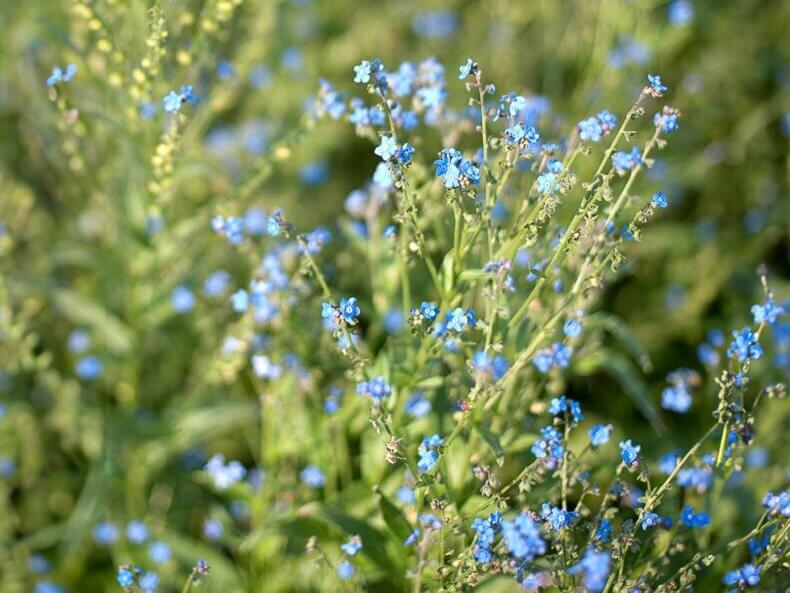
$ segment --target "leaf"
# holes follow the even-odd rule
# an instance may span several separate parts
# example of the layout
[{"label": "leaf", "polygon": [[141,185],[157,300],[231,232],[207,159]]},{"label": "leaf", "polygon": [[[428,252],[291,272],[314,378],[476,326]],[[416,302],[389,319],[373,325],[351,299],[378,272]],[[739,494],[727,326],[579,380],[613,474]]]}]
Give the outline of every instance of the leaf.
[{"label": "leaf", "polygon": [[455,253],[453,248],[446,255],[442,264],[442,272],[444,284],[443,289],[446,294],[450,294],[452,291],[454,279],[454,267]]},{"label": "leaf", "polygon": [[379,484],[388,468],[384,454],[384,445],[382,442],[382,437],[374,431],[366,431],[361,435],[360,449],[360,469],[363,477],[369,485]]},{"label": "leaf", "polygon": [[499,466],[502,466],[504,462],[504,457],[505,453],[498,437],[491,432],[487,427],[481,424],[479,424],[474,427],[494,454],[496,461]]},{"label": "leaf", "polygon": [[649,395],[647,386],[628,359],[620,353],[610,350],[603,350],[577,360],[574,364],[574,371],[581,375],[591,375],[602,370],[608,373],[612,378],[616,380],[626,394],[634,403],[649,422],[655,431],[662,436],[667,434],[667,429],[661,417],[659,410]]},{"label": "leaf", "polygon": [[465,270],[459,275],[460,280],[467,281],[475,281],[480,280],[490,275],[490,274],[485,272],[481,269],[468,269],[470,270]]},{"label": "leaf", "polygon": [[535,441],[540,437],[537,433],[521,432],[504,446],[505,452],[508,455],[512,455],[520,453],[529,449]]},{"label": "leaf", "polygon": [[97,303],[69,290],[61,289],[54,291],[53,298],[55,305],[72,323],[90,327],[92,333],[115,354],[124,354],[130,351],[134,342],[134,335],[131,329],[118,317]]},{"label": "leaf", "polygon": [[644,372],[648,372],[652,370],[652,363],[648,354],[639,341],[627,325],[616,316],[603,314],[596,314],[588,317],[588,324],[590,328],[600,327],[609,333],[625,346],[626,348],[639,363]]},{"label": "leaf", "polygon": [[435,376],[433,377],[428,377],[418,382],[414,387],[426,390],[438,389],[445,383],[445,378],[440,376]]},{"label": "leaf", "polygon": [[379,508],[386,524],[390,530],[400,541],[404,541],[410,534],[413,529],[400,509],[392,503],[388,497],[379,491]]},{"label": "leaf", "polygon": [[400,558],[395,558],[388,554],[385,543],[387,539],[384,533],[371,525],[367,521],[350,516],[338,508],[319,506],[316,514],[325,520],[336,525],[345,532],[348,536],[359,535],[364,545],[363,552],[368,557],[384,571],[402,579],[403,569]]}]

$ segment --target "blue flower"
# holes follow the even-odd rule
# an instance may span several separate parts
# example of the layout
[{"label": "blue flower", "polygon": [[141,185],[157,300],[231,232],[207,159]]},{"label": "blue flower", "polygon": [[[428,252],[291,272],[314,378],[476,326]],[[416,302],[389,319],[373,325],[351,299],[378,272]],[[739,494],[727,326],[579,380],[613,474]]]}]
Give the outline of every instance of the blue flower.
[{"label": "blue flower", "polygon": [[228,60],[220,60],[217,65],[216,71],[218,79],[224,81],[229,80],[235,77],[236,71],[233,63]]},{"label": "blue flower", "polygon": [[434,321],[437,317],[439,312],[439,306],[435,303],[423,301],[420,306],[419,310],[421,314],[424,318],[430,322]]},{"label": "blue flower", "polygon": [[245,478],[246,470],[240,462],[232,460],[226,464],[225,457],[221,454],[215,454],[207,463],[204,469],[212,479],[215,488],[219,490],[224,490]]},{"label": "blue flower", "polygon": [[0,456],[0,477],[5,478],[13,477],[16,472],[16,465],[13,459],[9,457],[5,456]]},{"label": "blue flower", "polygon": [[499,354],[492,358],[484,351],[477,351],[470,360],[470,363],[475,372],[482,376],[488,376],[496,380],[501,379],[507,371],[509,366],[507,359]]},{"label": "blue flower", "polygon": [[209,275],[204,282],[203,287],[203,294],[209,297],[219,297],[225,290],[230,280],[230,276],[225,270],[217,270]]},{"label": "blue flower", "polygon": [[601,522],[596,529],[595,535],[595,539],[605,543],[610,541],[612,533],[612,526],[610,522],[606,519],[602,519]]},{"label": "blue flower", "polygon": [[476,537],[473,555],[476,562],[480,564],[485,564],[491,561],[494,556],[492,549],[496,535],[501,528],[501,523],[502,519],[499,512],[493,512],[487,519],[475,518],[471,526],[476,533]]},{"label": "blue flower", "polygon": [[352,578],[355,572],[353,564],[347,560],[343,560],[338,563],[337,567],[337,571],[338,577],[342,580],[348,580]]},{"label": "blue flower", "polygon": [[605,136],[607,134],[615,127],[617,123],[617,118],[614,114],[607,110],[603,110],[596,116]]},{"label": "blue flower", "polygon": [[293,72],[298,72],[302,65],[302,54],[299,48],[293,47],[288,47],[283,50],[280,60],[282,67]]},{"label": "blue flower", "polygon": [[669,106],[664,106],[661,112],[654,115],[653,121],[655,126],[660,128],[666,134],[673,132],[679,128],[678,122],[680,114],[678,110]]},{"label": "blue flower", "polygon": [[762,502],[763,507],[769,510],[771,515],[776,515],[780,514],[786,518],[790,518],[790,490],[786,490],[778,495],[773,494],[773,492],[767,492]]},{"label": "blue flower", "polygon": [[323,472],[316,465],[307,465],[300,473],[300,480],[307,485],[314,488],[321,488],[325,483],[325,478]]},{"label": "blue flower", "polygon": [[385,190],[391,189],[393,186],[393,179],[386,163],[379,163],[373,175],[373,181],[380,189]]},{"label": "blue flower", "polygon": [[582,330],[582,326],[581,322],[574,318],[566,321],[563,327],[563,331],[566,336],[571,337],[576,337],[580,334]]},{"label": "blue flower", "polygon": [[159,564],[163,564],[170,560],[172,553],[169,545],[161,541],[153,542],[149,548],[149,556],[154,563]]},{"label": "blue flower", "polygon": [[538,176],[536,183],[536,188],[538,192],[545,195],[548,194],[554,194],[560,191],[560,186],[557,175],[551,172],[545,172]]},{"label": "blue flower", "polygon": [[28,557],[27,566],[30,571],[35,574],[45,574],[51,571],[51,564],[42,554],[33,554]]},{"label": "blue flower", "polygon": [[557,398],[553,398],[550,403],[548,410],[549,413],[556,416],[561,415],[566,412],[568,412],[574,422],[579,422],[583,417],[580,405],[577,401],[566,397],[565,395],[562,395]]},{"label": "blue flower", "polygon": [[693,19],[694,11],[693,5],[691,4],[690,0],[674,0],[667,8],[667,15],[670,23],[675,26],[680,26],[687,25]]},{"label": "blue flower", "polygon": [[733,331],[734,340],[729,345],[727,351],[727,356],[732,359],[736,358],[742,363],[748,360],[753,360],[761,358],[763,354],[763,350],[758,341],[758,336],[753,332],[751,328],[746,327],[740,331]]},{"label": "blue flower", "polygon": [[680,413],[686,413],[690,409],[692,402],[691,394],[689,393],[687,384],[680,380],[673,385],[664,389],[661,396],[661,406],[665,409]]},{"label": "blue flower", "polygon": [[457,15],[451,10],[443,9],[441,10],[431,10],[415,15],[412,20],[412,28],[415,34],[420,37],[432,39],[445,39],[453,35],[457,26]]},{"label": "blue flower", "polygon": [[425,416],[430,413],[431,409],[432,409],[431,402],[419,393],[415,393],[406,403],[404,408],[407,413],[414,418],[420,418]]},{"label": "blue flower", "polygon": [[[517,145],[522,150],[537,150],[536,146],[540,139],[540,135],[537,129],[533,126],[527,126],[526,128],[522,122],[519,122],[505,130],[504,137],[507,144],[512,146]],[[511,102],[511,110],[514,104]]]},{"label": "blue flower", "polygon": [[755,324],[760,324],[764,323],[769,324],[773,324],[784,314],[784,310],[782,306],[777,304],[770,298],[762,305],[758,305],[756,304],[751,307],[751,311]]},{"label": "blue flower", "polygon": [[353,296],[348,298],[341,298],[339,305],[339,309],[344,320],[348,324],[353,326],[357,324],[360,313],[360,309],[357,303],[357,299]]},{"label": "blue flower", "polygon": [[414,529],[404,541],[404,546],[409,547],[416,543],[421,534],[420,529]]},{"label": "blue flower", "polygon": [[319,80],[320,85],[317,106],[317,112],[320,114],[324,113],[330,116],[333,120],[337,120],[346,112],[346,105],[344,99],[344,94],[336,91],[332,85],[324,79]]},{"label": "blue flower", "polygon": [[110,545],[117,541],[119,535],[117,527],[111,522],[104,521],[96,525],[93,530],[93,537],[96,542],[103,545]]},{"label": "blue flower", "polygon": [[588,433],[592,446],[597,447],[608,443],[612,432],[612,425],[597,424],[589,429]]},{"label": "blue flower", "polygon": [[213,231],[227,238],[230,244],[234,245],[238,245],[242,243],[244,238],[244,221],[236,217],[225,217],[219,215],[212,217],[211,226]]},{"label": "blue flower", "polygon": [[647,76],[649,85],[646,88],[647,90],[652,96],[657,98],[662,96],[667,90],[666,86],[662,84],[660,76],[656,75],[649,74]]},{"label": "blue flower", "polygon": [[249,305],[249,295],[246,290],[240,289],[231,295],[231,301],[232,307],[234,312],[239,313],[243,313],[248,309]]},{"label": "blue flower", "polygon": [[[393,307],[385,313],[382,319],[382,325],[387,332],[387,333],[392,335],[398,333],[403,327],[404,321],[404,317],[400,308]],[[385,239],[388,238],[385,233]],[[392,228],[394,233],[394,225]]]},{"label": "blue flower", "polygon": [[54,67],[52,73],[48,78],[46,82],[47,86],[53,86],[59,82],[68,82],[73,79],[77,71],[77,67],[73,64],[69,64],[64,70],[59,67]]},{"label": "blue flower", "polygon": [[621,452],[621,461],[627,466],[631,467],[635,466],[638,462],[641,449],[641,445],[634,445],[630,439],[620,442],[619,445]]},{"label": "blue flower", "polygon": [[698,513],[689,505],[686,505],[682,511],[680,519],[681,523],[686,526],[692,528],[696,527],[701,528],[707,527],[710,523],[710,518],[707,513],[702,512]]},{"label": "blue flower", "polygon": [[322,184],[328,179],[330,171],[328,164],[322,161],[315,161],[307,164],[299,170],[299,178],[305,185],[314,187]]},{"label": "blue flower", "polygon": [[439,152],[439,159],[434,161],[435,172],[436,176],[444,178],[444,186],[448,189],[456,189],[465,187],[471,184],[479,185],[479,170],[471,161],[464,159],[461,153],[457,150],[453,148],[446,148]]},{"label": "blue flower", "polygon": [[194,94],[193,87],[189,85],[182,85],[178,91],[172,90],[164,97],[163,102],[165,111],[169,113],[175,113],[179,111],[181,107],[185,102],[193,105],[197,103],[197,96]]},{"label": "blue flower", "polygon": [[65,593],[65,589],[61,586],[51,581],[41,581],[37,583],[34,592],[37,593]]},{"label": "blue flower", "polygon": [[73,353],[81,353],[90,347],[90,338],[87,332],[80,330],[73,330],[69,336],[68,341],[68,349]]},{"label": "blue flower", "polygon": [[667,475],[671,473],[675,468],[679,459],[679,454],[676,452],[671,452],[665,454],[660,457],[659,462],[659,471],[662,473]]},{"label": "blue flower", "polygon": [[727,573],[724,578],[724,583],[727,585],[737,585],[741,589],[747,587],[756,586],[760,581],[760,568],[748,563],[738,569]]},{"label": "blue flower", "polygon": [[103,362],[98,357],[90,355],[79,359],[75,366],[75,372],[78,377],[86,381],[94,380],[102,374],[103,368]]},{"label": "blue flower", "polygon": [[143,574],[138,580],[138,584],[143,593],[155,593],[159,585],[160,580],[158,575],[154,572],[148,571]]},{"label": "blue flower", "polygon": [[641,156],[641,152],[638,147],[633,147],[630,152],[617,151],[612,157],[612,164],[617,174],[621,176],[637,167],[642,165],[643,163]]},{"label": "blue flower", "polygon": [[419,472],[422,474],[431,470],[436,464],[438,460],[438,449],[444,444],[444,439],[437,433],[432,436],[423,438],[418,450],[419,459],[417,464]]},{"label": "blue flower", "polygon": [[163,103],[165,111],[169,113],[174,113],[179,111],[181,106],[182,100],[179,94],[174,91],[170,91],[163,99]]},{"label": "blue flower", "polygon": [[381,137],[380,143],[374,151],[374,153],[380,157],[383,161],[387,161],[395,155],[397,151],[397,145],[395,139],[391,136],[387,135]]},{"label": "blue flower", "polygon": [[680,470],[677,475],[677,482],[680,487],[692,489],[699,493],[705,492],[711,485],[713,480],[712,471],[710,467],[698,467],[696,468],[685,468]]},{"label": "blue flower", "polygon": [[581,140],[586,141],[599,142],[603,133],[603,129],[597,117],[591,117],[578,123],[578,127]]},{"label": "blue flower", "polygon": [[303,252],[306,251],[311,254],[319,254],[324,245],[330,242],[332,237],[330,231],[322,226],[320,226],[308,233],[304,237],[306,245],[301,248]]},{"label": "blue flower", "polygon": [[651,512],[645,512],[642,517],[642,529],[646,530],[651,527],[658,525],[660,521],[660,517],[658,514]]},{"label": "blue flower", "polygon": [[211,541],[216,541],[220,539],[223,533],[224,529],[222,523],[216,520],[208,519],[204,521],[202,529],[203,536],[207,539]]},{"label": "blue flower", "polygon": [[560,342],[556,342],[553,346],[538,351],[533,358],[533,364],[540,372],[545,373],[555,367],[562,368],[566,368],[569,364],[572,353],[572,348]]},{"label": "blue flower", "polygon": [[376,59],[372,61],[364,60],[353,68],[355,75],[354,82],[359,83],[366,84],[370,82],[371,76],[377,74],[382,68],[382,63]]},{"label": "blue flower", "polygon": [[459,67],[459,80],[463,80],[467,78],[471,75],[476,74],[478,70],[478,66],[476,62],[474,62],[472,58],[468,58],[466,62]]},{"label": "blue flower", "polygon": [[356,391],[358,395],[368,395],[376,404],[380,403],[383,398],[388,397],[391,393],[391,387],[383,376],[378,376],[369,380],[357,384]]},{"label": "blue flower", "polygon": [[537,459],[545,459],[548,466],[553,467],[560,463],[564,455],[564,447],[562,444],[562,436],[558,430],[551,426],[548,426],[541,429],[542,438],[535,441],[530,449]]},{"label": "blue flower", "polygon": [[148,529],[144,523],[136,520],[131,520],[127,525],[127,537],[130,542],[134,544],[142,544],[148,539],[149,535]]},{"label": "blue flower", "polygon": [[177,313],[186,313],[192,310],[195,304],[195,298],[191,290],[183,285],[181,285],[176,287],[173,291],[171,299],[173,308]]},{"label": "blue flower", "polygon": [[470,314],[471,309],[464,310],[463,308],[459,307],[447,314],[447,328],[456,332],[460,332],[469,327],[474,327],[476,321],[474,317],[474,313]]},{"label": "blue flower", "polygon": [[116,579],[119,585],[125,588],[133,586],[135,581],[135,576],[133,572],[129,569],[125,567],[118,568],[118,570]]},{"label": "blue flower", "polygon": [[548,524],[551,531],[558,531],[565,527],[570,526],[573,522],[579,518],[579,513],[569,511],[553,506],[547,502],[543,502],[541,509],[541,516]]},{"label": "blue flower", "polygon": [[349,556],[355,556],[363,547],[363,545],[360,536],[354,536],[346,543],[341,545],[340,547],[343,552]]},{"label": "blue flower", "polygon": [[611,558],[608,552],[598,551],[592,548],[588,548],[580,562],[567,570],[568,574],[574,575],[582,573],[583,577],[583,582],[586,589],[592,593],[599,593],[604,588],[611,569]]},{"label": "blue flower", "polygon": [[395,156],[398,161],[401,165],[408,165],[412,163],[412,157],[415,152],[414,147],[407,143],[405,143],[396,151]]},{"label": "blue flower", "polygon": [[416,497],[413,489],[407,486],[402,486],[397,489],[395,496],[397,500],[402,503],[408,505],[413,505],[416,501]]},{"label": "blue flower", "polygon": [[527,514],[522,512],[510,521],[502,521],[502,537],[506,547],[511,555],[518,560],[531,560],[535,557],[544,554],[546,550],[546,545],[540,534],[540,529],[538,524]]},{"label": "blue flower", "polygon": [[654,207],[662,208],[666,208],[668,204],[665,194],[662,192],[655,192],[651,198],[651,202]]}]

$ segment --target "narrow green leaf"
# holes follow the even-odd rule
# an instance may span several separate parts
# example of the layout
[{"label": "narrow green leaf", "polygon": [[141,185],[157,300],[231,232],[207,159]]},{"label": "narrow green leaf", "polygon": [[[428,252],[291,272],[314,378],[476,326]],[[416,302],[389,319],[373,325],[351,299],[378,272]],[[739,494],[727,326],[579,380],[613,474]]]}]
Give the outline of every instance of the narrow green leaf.
[{"label": "narrow green leaf", "polygon": [[76,293],[65,289],[54,290],[53,299],[56,306],[75,325],[89,326],[93,334],[112,351],[117,354],[125,354],[131,349],[134,341],[134,333],[118,317],[99,304]]},{"label": "narrow green leaf", "polygon": [[574,363],[574,371],[581,375],[591,375],[600,371],[606,372],[619,384],[625,393],[634,403],[659,435],[667,435],[667,429],[656,405],[650,397],[647,386],[638,373],[631,362],[626,357],[619,353],[611,350],[603,350],[594,354],[581,358]]},{"label": "narrow green leaf", "polygon": [[486,426],[479,424],[474,427],[494,454],[496,461],[499,466],[503,466],[505,452],[498,437],[494,434]]},{"label": "narrow green leaf", "polygon": [[392,532],[400,541],[404,541],[408,537],[412,530],[411,526],[402,512],[388,497],[379,491],[379,508],[385,523]]}]

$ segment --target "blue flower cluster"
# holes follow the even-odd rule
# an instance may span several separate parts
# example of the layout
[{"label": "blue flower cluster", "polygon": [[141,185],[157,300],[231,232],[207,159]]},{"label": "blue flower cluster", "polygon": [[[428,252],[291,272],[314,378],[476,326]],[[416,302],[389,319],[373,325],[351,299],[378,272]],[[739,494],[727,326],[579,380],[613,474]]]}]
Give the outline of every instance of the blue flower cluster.
[{"label": "blue flower cluster", "polygon": [[59,67],[54,67],[51,74],[47,79],[46,84],[51,87],[61,82],[65,83],[71,81],[77,73],[77,67],[73,64],[69,64],[64,70]]},{"label": "blue flower cluster", "polygon": [[630,152],[619,151],[614,153],[612,157],[612,164],[616,173],[621,176],[622,176],[636,168],[644,165],[641,154],[641,150],[637,147],[633,147]]},{"label": "blue flower cluster", "polygon": [[426,473],[435,467],[439,457],[439,450],[444,443],[444,439],[439,434],[434,434],[432,437],[424,437],[418,449],[418,454],[419,458],[417,464],[418,469],[421,474]]},{"label": "blue flower cluster", "polygon": [[357,395],[364,395],[369,397],[377,404],[381,403],[382,400],[390,395],[393,390],[387,381],[384,376],[378,376],[357,384],[356,391]]},{"label": "blue flower cluster", "polygon": [[688,387],[699,381],[698,375],[693,371],[686,369],[680,369],[671,373],[667,376],[667,380],[671,385],[662,391],[661,400],[661,406],[665,409],[680,413],[686,413],[690,409],[692,402],[692,397]]},{"label": "blue flower cluster", "polygon": [[440,151],[438,159],[434,161],[435,175],[443,179],[445,188],[450,189],[458,189],[465,188],[471,185],[479,185],[480,181],[480,173],[479,169],[471,160],[464,158],[462,154],[454,148],[446,148]]},{"label": "blue flower cluster", "polygon": [[507,359],[501,355],[491,356],[486,352],[481,350],[474,353],[470,360],[470,364],[477,377],[481,378],[488,377],[496,381],[502,378],[508,370],[509,366]]},{"label": "blue flower cluster", "polygon": [[184,103],[195,105],[198,99],[194,92],[193,87],[189,85],[182,85],[178,91],[172,90],[164,97],[163,102],[164,110],[169,113],[178,113]]},{"label": "blue flower cluster", "polygon": [[593,117],[588,118],[578,123],[579,138],[584,141],[598,142],[612,131],[617,123],[617,118],[614,114],[607,110],[603,110]]},{"label": "blue flower cluster", "polygon": [[558,342],[548,348],[542,349],[535,354],[533,358],[533,364],[541,373],[546,373],[553,368],[565,368],[569,365],[572,352],[572,348],[560,342]]}]

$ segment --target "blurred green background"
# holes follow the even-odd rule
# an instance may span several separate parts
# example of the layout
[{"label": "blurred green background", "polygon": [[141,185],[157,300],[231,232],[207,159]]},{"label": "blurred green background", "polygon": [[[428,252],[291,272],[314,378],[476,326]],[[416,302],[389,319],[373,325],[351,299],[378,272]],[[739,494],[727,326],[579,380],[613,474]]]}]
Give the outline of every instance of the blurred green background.
[{"label": "blurred green background", "polygon": [[[669,101],[683,112],[681,127],[650,173],[650,184],[666,192],[671,205],[630,248],[627,268],[605,292],[601,308],[624,320],[646,351],[649,365],[617,364],[573,386],[595,413],[640,430],[663,450],[710,422],[705,414],[666,420],[670,433],[652,436],[643,412],[627,399],[601,401],[600,393],[625,387],[635,397],[656,401],[668,370],[698,364],[696,348],[711,328],[726,330],[746,324],[749,306],[762,298],[755,268],[765,262],[780,300],[789,293],[788,135],[790,131],[789,3],[780,1],[701,2],[524,0],[412,1],[297,0],[276,2],[168,1],[160,3],[168,32],[160,74],[149,91],[154,102],[182,83],[193,84],[204,102],[186,131],[175,177],[176,195],[165,220],[147,201],[150,156],[162,130],[138,118],[128,95],[134,69],[146,52],[149,3],[100,0],[79,3],[44,1],[0,6],[0,354],[0,397],[6,412],[0,423],[0,457],[12,460],[16,469],[0,481],[0,592],[29,591],[38,579],[26,567],[29,553],[45,553],[55,568],[54,579],[77,591],[113,591],[112,564],[124,561],[118,549],[111,560],[91,542],[91,529],[116,506],[130,516],[145,515],[182,559],[204,556],[217,568],[211,590],[222,591],[225,583],[254,582],[255,573],[234,577],[231,562],[242,534],[217,547],[200,540],[200,525],[207,512],[229,522],[226,509],[182,470],[185,455],[198,448],[244,454],[244,440],[253,441],[256,406],[251,385],[225,383],[214,363],[228,315],[209,304],[188,320],[173,314],[169,295],[181,283],[196,289],[218,266],[243,279],[246,266],[207,230],[209,217],[218,211],[239,212],[252,205],[283,208],[302,229],[335,225],[347,194],[367,181],[377,161],[368,143],[343,122],[313,122],[304,115],[321,77],[352,93],[352,65],[378,56],[389,67],[434,56],[447,66],[453,106],[462,108],[463,94],[454,76],[457,65],[472,56],[502,93],[513,90],[549,107],[540,131],[558,139],[586,116],[605,108],[623,114],[650,72],[660,73],[670,88]],[[255,548],[273,590],[322,590],[315,577],[292,575],[303,568],[299,546],[281,541]],[[88,327],[105,360],[105,379],[89,386],[76,380],[66,343],[73,328]],[[52,66],[71,62],[80,67],[68,98],[80,111],[78,126],[65,126],[44,85]],[[756,437],[775,467],[764,481],[782,482],[786,466],[787,430],[771,438]],[[790,355],[786,325],[769,351],[765,374],[787,373]],[[786,411],[766,418],[766,433],[786,422]],[[744,526],[758,513],[753,496],[741,518]],[[623,360],[622,347],[602,339],[613,360]],[[253,177],[261,182],[245,195],[233,191]],[[165,225],[161,241],[153,242],[150,225]],[[232,75],[218,77],[224,61],[232,63]],[[209,18],[216,28],[200,27]]]}]

